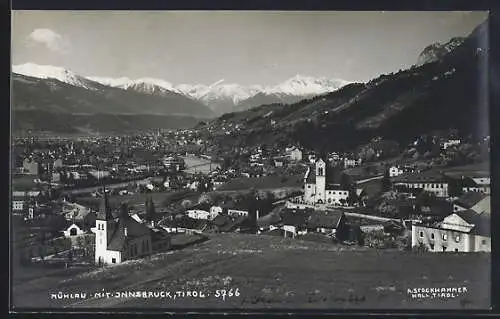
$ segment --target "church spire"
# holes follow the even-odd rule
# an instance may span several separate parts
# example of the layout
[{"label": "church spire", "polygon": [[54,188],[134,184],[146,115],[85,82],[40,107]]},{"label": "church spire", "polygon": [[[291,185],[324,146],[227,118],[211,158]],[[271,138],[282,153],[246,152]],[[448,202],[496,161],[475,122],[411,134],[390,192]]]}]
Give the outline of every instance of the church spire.
[{"label": "church spire", "polygon": [[100,178],[100,172],[98,172],[98,180],[101,181],[102,186],[103,190],[103,199],[101,202],[98,215],[98,219],[105,220],[112,220],[113,218],[110,207],[109,206],[108,197],[105,184]]}]

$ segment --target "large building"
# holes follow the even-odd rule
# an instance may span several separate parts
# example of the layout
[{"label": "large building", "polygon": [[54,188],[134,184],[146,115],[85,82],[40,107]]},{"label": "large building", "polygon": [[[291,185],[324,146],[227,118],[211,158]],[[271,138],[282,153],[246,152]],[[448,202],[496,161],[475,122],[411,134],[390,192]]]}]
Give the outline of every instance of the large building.
[{"label": "large building", "polygon": [[482,194],[472,193],[463,196],[455,202],[453,212],[447,216],[440,222],[429,224],[425,224],[421,223],[412,225],[412,247],[424,246],[434,252],[466,252],[491,251],[491,241],[490,218],[491,214],[490,203],[490,196],[486,196]]},{"label": "large building", "polygon": [[412,224],[412,247],[425,246],[430,252],[478,252],[480,251],[491,252],[490,214],[485,213],[479,214],[472,210],[466,210],[453,213],[445,218],[440,222],[428,225],[422,224]]},{"label": "large building", "polygon": [[349,196],[349,191],[341,188],[340,181],[340,172],[333,170],[335,169],[330,167],[331,171],[327,172],[327,166],[323,158],[316,161],[314,166],[308,168],[304,177],[304,203],[311,205],[322,204],[337,205],[341,205],[345,203]]},{"label": "large building", "polygon": [[432,174],[410,174],[406,175],[402,175],[397,177],[393,180],[393,184],[396,188],[401,187],[406,187],[410,191],[414,191],[421,190],[426,191],[433,194],[437,197],[448,197],[449,181],[445,176]]}]

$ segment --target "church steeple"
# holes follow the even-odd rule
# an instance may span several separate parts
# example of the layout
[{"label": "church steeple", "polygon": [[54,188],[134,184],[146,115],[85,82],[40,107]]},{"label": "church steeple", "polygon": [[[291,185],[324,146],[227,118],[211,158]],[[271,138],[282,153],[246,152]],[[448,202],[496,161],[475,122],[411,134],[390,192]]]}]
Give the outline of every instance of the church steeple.
[{"label": "church steeple", "polygon": [[113,220],[111,209],[109,205],[108,196],[106,191],[106,187],[104,182],[102,182],[103,194],[103,200],[101,201],[98,214],[97,219],[102,220]]}]

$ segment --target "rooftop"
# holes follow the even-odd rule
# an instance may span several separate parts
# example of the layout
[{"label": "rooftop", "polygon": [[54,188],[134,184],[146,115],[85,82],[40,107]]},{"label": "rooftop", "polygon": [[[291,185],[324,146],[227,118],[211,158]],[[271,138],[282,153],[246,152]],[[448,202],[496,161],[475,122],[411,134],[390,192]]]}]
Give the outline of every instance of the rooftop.
[{"label": "rooftop", "polygon": [[396,183],[446,183],[450,180],[447,177],[440,173],[420,173],[418,174],[404,174],[394,178],[392,182]]},{"label": "rooftop", "polygon": [[478,192],[467,192],[455,201],[455,203],[463,207],[468,209],[472,207],[488,196],[482,193]]},{"label": "rooftop", "polygon": [[490,220],[490,214],[479,214],[472,210],[465,210],[454,213],[463,219],[468,223],[474,225],[473,232],[478,235],[482,236],[491,237]]}]

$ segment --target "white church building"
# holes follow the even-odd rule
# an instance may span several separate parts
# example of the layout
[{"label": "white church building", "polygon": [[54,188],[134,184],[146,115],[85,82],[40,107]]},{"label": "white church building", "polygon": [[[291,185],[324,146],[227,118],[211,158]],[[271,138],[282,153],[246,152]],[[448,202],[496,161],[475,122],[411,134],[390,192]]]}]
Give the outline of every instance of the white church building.
[{"label": "white church building", "polygon": [[152,254],[152,241],[151,230],[145,225],[132,218],[127,214],[114,218],[108,204],[107,195],[105,195],[96,219],[96,227],[92,230],[95,234],[95,262],[101,265],[106,264],[117,264],[129,259],[133,259]]},{"label": "white church building", "polygon": [[330,205],[341,205],[349,198],[349,191],[341,188],[340,182],[335,174],[327,174],[327,165],[323,159],[318,159],[313,167],[308,167],[308,168],[304,177],[304,203],[311,205],[323,204]]}]

